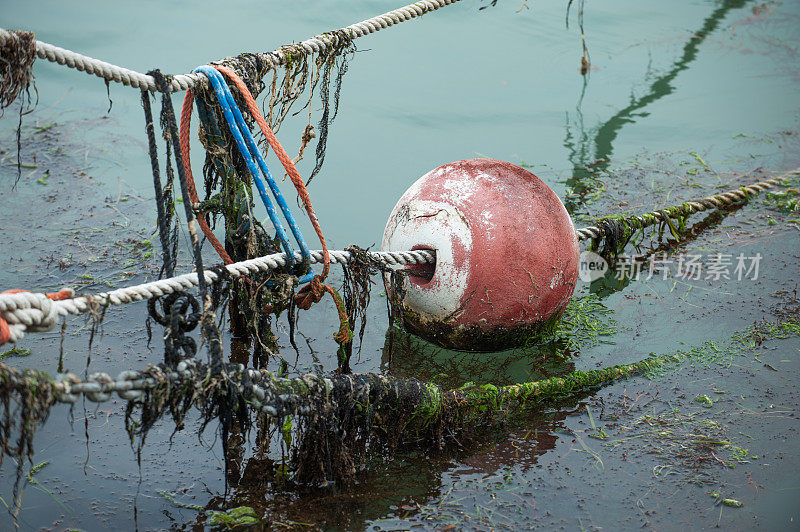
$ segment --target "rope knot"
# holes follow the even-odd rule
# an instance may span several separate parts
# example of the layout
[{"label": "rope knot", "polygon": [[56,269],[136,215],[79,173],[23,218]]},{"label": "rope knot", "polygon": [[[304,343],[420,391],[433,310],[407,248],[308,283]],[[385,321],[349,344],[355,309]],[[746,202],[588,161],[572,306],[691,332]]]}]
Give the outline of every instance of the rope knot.
[{"label": "rope knot", "polygon": [[307,310],[314,304],[320,301],[324,295],[326,291],[325,287],[322,283],[322,279],[319,275],[315,275],[313,279],[305,286],[299,290],[295,297],[295,302],[298,307],[303,310]]},{"label": "rope knot", "polygon": [[59,318],[58,306],[54,304],[54,300],[64,300],[74,297],[74,292],[70,289],[63,289],[59,292],[46,294],[34,293],[19,289],[13,289],[0,293],[0,346],[8,341],[16,342],[22,338],[27,331],[40,332],[48,331],[57,325]]}]

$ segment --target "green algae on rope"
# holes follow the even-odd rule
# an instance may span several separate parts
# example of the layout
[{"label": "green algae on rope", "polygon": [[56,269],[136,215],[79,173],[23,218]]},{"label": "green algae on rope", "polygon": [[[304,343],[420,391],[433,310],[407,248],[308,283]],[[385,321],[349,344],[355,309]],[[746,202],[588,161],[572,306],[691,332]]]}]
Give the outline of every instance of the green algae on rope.
[{"label": "green algae on rope", "polygon": [[605,217],[597,220],[594,225],[602,229],[603,234],[591,240],[590,249],[597,252],[607,260],[612,260],[622,253],[627,245],[638,233],[644,236],[644,228],[659,225],[658,234],[658,241],[663,237],[664,231],[668,228],[675,241],[680,241],[686,228],[686,223],[691,214],[679,206],[662,209],[653,213],[647,213],[640,215],[618,215]]},{"label": "green algae on rope", "polygon": [[[283,426],[287,417],[296,418],[292,454],[296,483],[315,484],[331,480],[347,482],[365,460],[369,450],[381,448],[393,451],[399,444],[433,443],[441,447],[451,435],[476,433],[517,416],[532,408],[541,408],[577,394],[588,392],[616,381],[639,375],[654,376],[686,362],[726,362],[728,357],[750,352],[765,340],[800,336],[800,327],[796,315],[783,322],[756,324],[733,336],[723,348],[714,343],[665,355],[652,355],[640,361],[529,382],[504,385],[470,383],[450,390],[429,382],[377,374],[314,376],[278,378],[265,370],[247,370],[239,364],[225,364],[221,370],[193,361],[184,361],[176,373],[154,365],[142,372],[128,372],[120,382],[100,374],[83,383],[76,375],[66,375],[56,382],[41,371],[15,369],[0,363],[0,434],[3,444],[3,456],[32,460],[34,431],[57,401],[74,401],[81,390],[93,401],[110,400],[112,390],[119,390],[122,397],[129,400],[125,423],[132,438],[139,435],[139,452],[149,429],[167,412],[171,413],[178,431],[189,408],[200,409],[203,427],[216,418],[227,427],[237,422],[245,431],[252,425],[251,410],[268,438]],[[20,433],[14,445],[13,435]]]},{"label": "green algae on rope", "polygon": [[[660,224],[659,237],[663,236],[663,232],[667,226],[675,239],[680,240],[680,234],[685,228],[686,221],[692,214],[712,209],[720,210],[745,202],[751,197],[763,191],[786,182],[800,173],[800,168],[782,173],[778,176],[711,196],[684,202],[680,204],[640,215],[626,214],[599,218],[594,225],[576,230],[579,240],[592,240],[592,250],[598,250],[601,242],[606,242],[602,252],[612,257],[620,253],[637,230]],[[678,220],[678,228],[674,225],[673,220]]]},{"label": "green algae on rope", "polygon": [[[264,370],[257,372],[263,392],[255,392],[248,382],[250,373],[229,365],[229,370],[212,377],[209,367],[197,364],[191,378],[173,378],[163,369],[153,366],[140,375],[151,382],[142,397],[130,400],[126,409],[126,425],[131,436],[139,435],[139,452],[149,431],[164,413],[170,412],[179,431],[183,426],[183,418],[192,406],[201,410],[204,428],[211,419],[228,416],[229,420],[238,419],[246,429],[250,424],[247,408],[256,408],[262,426],[276,427],[274,421],[289,415],[299,417],[295,463],[298,482],[315,484],[322,481],[347,479],[366,455],[368,443],[388,445],[391,450],[401,443],[427,439],[441,444],[449,433],[475,429],[481,423],[497,423],[526,408],[545,404],[680,360],[674,356],[651,357],[635,364],[621,365],[532,382],[505,386],[469,385],[445,392],[436,384],[375,374],[353,375],[335,375],[328,379],[313,378],[277,379]],[[43,372],[16,369],[0,364],[1,403],[7,422],[3,428],[7,433],[14,429],[9,404],[18,394],[23,405],[36,406],[25,410],[20,428],[25,437],[25,447],[7,447],[6,454],[19,457],[24,450],[32,455],[33,432],[65,390],[63,381],[54,382]],[[263,401],[271,397],[279,408],[265,411]],[[107,399],[103,392],[95,392],[94,399]],[[133,417],[136,410],[141,412],[138,420]]]}]

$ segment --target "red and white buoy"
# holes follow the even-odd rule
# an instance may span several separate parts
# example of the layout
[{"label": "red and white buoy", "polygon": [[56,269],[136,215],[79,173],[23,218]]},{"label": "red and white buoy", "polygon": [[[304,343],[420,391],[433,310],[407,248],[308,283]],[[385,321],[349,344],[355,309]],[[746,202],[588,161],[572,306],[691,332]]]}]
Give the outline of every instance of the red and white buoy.
[{"label": "red and white buoy", "polygon": [[[429,249],[436,251],[436,264],[408,266],[409,274],[404,281],[403,314],[406,327],[412,332],[441,346],[456,349],[478,351],[495,351],[519,344],[557,319],[572,296],[578,275],[579,250],[573,223],[558,196],[535,175],[511,163],[492,159],[470,159],[443,165],[420,178],[403,195],[391,213],[382,239],[382,249],[386,251]],[[397,301],[387,282],[387,293]]]}]

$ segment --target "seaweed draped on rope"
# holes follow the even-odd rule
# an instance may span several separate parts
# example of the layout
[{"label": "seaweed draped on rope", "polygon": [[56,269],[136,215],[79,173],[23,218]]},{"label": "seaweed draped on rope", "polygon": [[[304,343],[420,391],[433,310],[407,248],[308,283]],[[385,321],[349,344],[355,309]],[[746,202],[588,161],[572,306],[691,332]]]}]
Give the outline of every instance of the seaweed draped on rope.
[{"label": "seaweed draped on rope", "polygon": [[37,428],[45,423],[56,400],[52,381],[46,373],[29,370],[21,371],[7,367],[0,363],[0,466],[8,456],[16,462],[16,473],[13,489],[13,503],[9,511],[15,519],[21,507],[25,476],[26,462],[33,466],[34,438]]},{"label": "seaweed draped on rope", "polygon": [[739,354],[757,348],[766,339],[796,338],[800,333],[796,310],[786,322],[756,324],[735,335],[722,348],[711,341],[700,347],[663,355],[651,355],[638,362],[572,373],[543,380],[505,385],[469,383],[449,391],[433,383],[378,374],[332,374],[329,378],[312,374],[282,379],[263,369],[246,369],[243,365],[213,361],[205,364],[193,358],[184,359],[173,369],[162,364],[139,371],[124,371],[115,379],[104,373],[89,374],[84,380],[73,374],[61,374],[55,381],[42,371],[13,368],[0,363],[0,464],[7,456],[17,461],[16,501],[24,472],[24,462],[32,463],[34,433],[56,402],[74,403],[83,395],[92,402],[110,401],[115,393],[128,402],[125,420],[132,444],[139,437],[139,453],[149,430],[166,414],[172,415],[176,430],[182,429],[184,416],[192,408],[198,408],[202,418],[200,432],[210,421],[219,420],[225,446],[228,429],[235,426],[246,433],[255,421],[260,431],[259,444],[266,447],[279,429],[291,452],[289,468],[296,483],[350,482],[370,452],[387,451],[389,457],[400,444],[442,446],[455,435],[457,441],[518,416],[533,408],[541,408],[635,375],[658,374],[683,362],[697,360],[705,352]]},{"label": "seaweed draped on rope", "polygon": [[36,44],[34,32],[11,32],[11,37],[0,46],[0,109],[5,109],[13,103],[22,91],[28,91],[33,81],[32,69],[36,56]]},{"label": "seaweed draped on rope", "polygon": [[0,429],[3,443],[2,454],[16,459],[20,468],[24,458],[32,459],[34,430],[45,421],[50,408],[58,401],[75,402],[82,391],[90,401],[110,401],[113,390],[128,401],[125,418],[132,445],[139,438],[139,454],[146,435],[161,417],[170,413],[177,431],[182,428],[184,416],[193,406],[202,413],[201,431],[212,420],[220,420],[224,446],[228,428],[235,423],[245,431],[252,426],[251,416],[255,415],[261,429],[273,434],[278,427],[286,427],[288,418],[296,418],[287,426],[297,428],[292,447],[294,479],[297,483],[314,484],[330,481],[347,482],[364,461],[370,449],[387,448],[392,452],[399,444],[426,441],[442,445],[450,435],[478,430],[480,426],[491,426],[530,406],[538,406],[618,380],[678,362],[679,356],[648,357],[639,363],[570,374],[539,381],[503,386],[470,384],[448,391],[435,384],[378,374],[336,375],[326,378],[310,374],[294,378],[278,378],[265,370],[246,369],[240,364],[205,364],[193,359],[185,359],[173,370],[162,364],[139,371],[125,371],[115,380],[105,374],[94,374],[85,382],[73,374],[62,375],[57,382],[38,370],[21,370],[0,364]]},{"label": "seaweed draped on rope", "polygon": [[[317,126],[319,137],[317,142],[315,166],[307,182],[317,174],[323,166],[329,127],[337,114],[343,77],[347,69],[347,61],[355,48],[345,32],[338,31],[329,42],[335,43],[324,52],[310,55],[296,45],[286,45],[276,52],[282,59],[283,73],[266,61],[263,54],[245,54],[219,62],[241,78],[254,98],[269,87],[268,94],[263,98],[262,108],[268,125],[277,132],[298,101],[304,99],[304,104],[294,115],[308,110],[308,123],[301,135],[299,152],[292,162],[298,162],[315,134],[311,121],[315,94],[319,94],[321,101],[321,116]],[[225,228],[225,255],[232,261],[245,260],[279,251],[279,245],[275,235],[270,235],[253,214],[254,204],[253,182],[245,160],[236,147],[236,141],[226,125],[225,118],[213,90],[197,86],[194,90],[200,121],[199,136],[206,152],[203,170],[205,195],[197,206],[198,214],[213,228],[222,216]],[[254,360],[260,364],[277,351],[277,343],[271,329],[270,313],[278,313],[285,309],[294,317],[294,291],[297,284],[285,273],[275,272],[236,281],[230,309],[231,324],[234,336],[254,342]],[[248,106],[240,90],[230,82],[230,91],[237,105],[244,110]],[[248,129],[254,128],[254,116],[250,113],[242,113]],[[270,146],[263,134],[259,143],[265,153]],[[272,69],[272,79],[268,86],[263,80]]]},{"label": "seaweed draped on rope", "polygon": [[675,241],[681,241],[683,234],[686,230],[686,224],[691,213],[679,206],[662,209],[656,213],[647,213],[638,216],[624,215],[612,216],[601,218],[595,221],[594,225],[602,230],[602,234],[592,239],[590,249],[597,252],[607,260],[614,261],[639,232],[644,237],[644,228],[654,225],[658,225],[657,238],[659,242],[667,228]]},{"label": "seaweed draped on rope", "polygon": [[[265,54],[243,54],[217,62],[231,69],[244,80],[253,96],[258,97],[268,86],[269,90],[262,103],[263,113],[273,131],[277,134],[283,122],[291,112],[294,117],[304,111],[308,112],[308,123],[301,135],[299,152],[294,162],[298,162],[312,139],[317,138],[315,165],[307,182],[319,173],[324,163],[329,128],[338,114],[343,79],[348,69],[348,63],[356,49],[351,37],[342,29],[319,36],[327,39],[330,45],[324,52],[309,54],[297,44],[285,45],[270,54],[282,57],[283,72],[264,61]],[[206,178],[206,196],[212,195],[220,171],[211,163],[220,145],[210,150],[207,145]],[[206,111],[212,114],[216,123],[221,124],[225,122],[215,104],[215,99],[212,91],[195,87],[196,96],[205,104]],[[233,140],[225,129],[221,127],[222,147],[227,153],[236,153],[231,149]],[[314,131],[312,124],[315,94],[319,96],[321,115]],[[231,87],[234,97],[241,108],[246,108],[240,92]],[[246,176],[245,168],[241,162],[232,161],[239,175]],[[262,138],[260,143],[265,151],[269,148],[266,139]],[[251,129],[254,124],[251,116],[244,115]],[[272,75],[269,85],[264,81],[271,69]],[[298,101],[304,102],[302,107],[292,112]]]},{"label": "seaweed draped on rope", "polygon": [[15,183],[20,179],[22,166],[21,159],[21,143],[22,121],[23,116],[33,110],[32,100],[30,90],[32,86],[38,102],[38,94],[34,85],[33,66],[36,56],[36,40],[33,32],[10,32],[10,36],[0,47],[0,118],[4,113],[5,109],[11,105],[21,93],[25,95],[20,105],[18,126],[16,131],[17,157],[17,177]]}]

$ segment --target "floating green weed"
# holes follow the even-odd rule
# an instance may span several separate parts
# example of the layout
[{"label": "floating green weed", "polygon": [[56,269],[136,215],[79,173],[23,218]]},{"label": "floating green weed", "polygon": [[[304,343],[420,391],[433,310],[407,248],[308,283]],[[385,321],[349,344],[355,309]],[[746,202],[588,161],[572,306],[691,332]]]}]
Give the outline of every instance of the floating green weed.
[{"label": "floating green weed", "polygon": [[[256,512],[252,507],[246,506],[241,506],[223,511],[211,510],[208,511],[209,520],[208,524],[212,526],[224,526],[229,529],[232,529],[239,526],[250,526],[259,524],[260,521]],[[157,492],[177,507],[194,510],[205,511],[202,506],[185,503],[176,500],[173,494],[165,490],[158,490]]]},{"label": "floating green weed", "polygon": [[694,152],[690,152],[689,155],[693,156],[697,162],[698,162],[702,165],[705,170],[710,171],[709,167],[702,157],[698,154]]},{"label": "floating green weed", "polygon": [[37,473],[50,463],[49,461],[45,461],[35,465],[34,465],[26,475],[27,482],[50,497],[63,509],[68,513],[72,513],[68,507],[53,493],[34,478]]},{"label": "floating green weed", "polygon": [[[704,366],[709,366],[713,364],[732,364],[736,357],[745,357],[752,354],[764,341],[775,339],[784,339],[792,337],[800,337],[800,323],[795,316],[785,321],[765,321],[757,322],[738,333],[733,334],[729,340],[713,341],[706,341],[702,345],[686,350],[680,350],[674,353],[676,360]],[[649,377],[654,378],[659,376],[670,370],[670,364],[660,364],[652,368],[648,374]],[[681,364],[672,365],[672,369]]]},{"label": "floating green weed", "polygon": [[726,506],[737,508],[742,507],[743,503],[741,501],[731,498],[721,498],[720,494],[716,492],[710,492],[710,496],[718,500],[718,502]]},{"label": "floating green weed", "polygon": [[738,508],[743,506],[743,503],[741,501],[731,498],[723,498],[720,502],[724,505],[726,506]]},{"label": "floating green weed", "polygon": [[6,357],[23,357],[28,356],[32,353],[30,349],[15,347],[11,349],[4,352],[0,355],[0,360],[2,360]]},{"label": "floating green weed", "polygon": [[791,188],[781,191],[767,192],[765,195],[764,202],[767,207],[784,213],[800,213],[800,190]]},{"label": "floating green weed", "polygon": [[750,453],[749,449],[744,448],[732,445],[728,445],[728,450],[730,454],[729,457],[730,460],[740,463],[749,463],[750,460],[757,460],[759,457]]},{"label": "floating green weed", "polygon": [[49,464],[49,461],[44,461],[32,467],[28,474],[29,480],[30,481],[32,476],[36,474],[42,469]]},{"label": "floating green weed", "polygon": [[209,511],[209,525],[213,526],[217,526],[221,525],[227,528],[232,529],[238,526],[247,526],[258,525],[260,521],[254,509],[248,506],[242,506],[223,511]]},{"label": "floating green weed", "polygon": [[700,404],[705,408],[711,408],[713,405],[713,401],[706,395],[701,395],[696,398],[695,397],[695,402],[699,403]]},{"label": "floating green weed", "polygon": [[606,338],[615,334],[619,329],[618,323],[612,316],[612,311],[605,307],[597,295],[590,293],[585,295],[574,297],[568,304],[560,320],[556,323],[552,333],[554,338],[564,340],[569,351],[575,351],[596,346],[600,343],[615,343]]},{"label": "floating green weed", "polygon": [[43,176],[41,178],[37,179],[37,183],[41,185],[46,186],[48,185],[47,179],[49,178],[50,174],[50,170],[47,170]]},{"label": "floating green weed", "polygon": [[157,492],[165,498],[176,506],[182,508],[197,510],[201,511],[205,509],[202,506],[189,504],[180,502],[176,500],[174,496],[169,492],[165,490],[158,490]]}]

